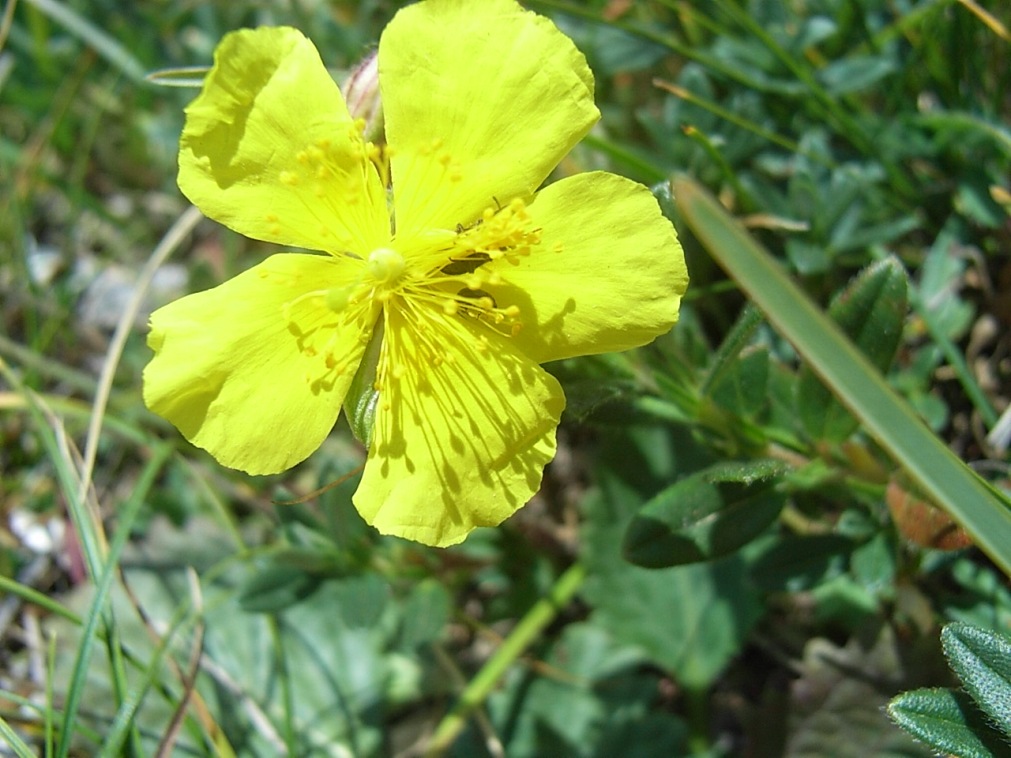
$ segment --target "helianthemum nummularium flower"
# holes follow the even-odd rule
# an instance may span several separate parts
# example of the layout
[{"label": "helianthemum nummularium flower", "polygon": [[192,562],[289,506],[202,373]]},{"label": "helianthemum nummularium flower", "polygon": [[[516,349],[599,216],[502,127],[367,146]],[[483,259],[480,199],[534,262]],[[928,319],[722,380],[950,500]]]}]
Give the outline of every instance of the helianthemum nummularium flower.
[{"label": "helianthemum nummularium flower", "polygon": [[598,119],[591,73],[579,51],[552,23],[509,0],[429,0],[401,10],[382,34],[378,55],[386,141],[379,146],[365,141],[313,45],[294,28],[265,28],[234,32],[221,42],[202,92],[189,107],[181,142],[179,185],[204,214],[249,237],[320,252],[282,252],[213,289],[185,297],[153,313],[149,343],[156,354],[143,375],[145,402],[223,464],[255,474],[278,473],[307,458],[331,431],[342,405],[368,434],[368,458],[353,502],[366,520],[380,530],[436,546],[459,542],[476,526],[499,524],[530,499],[555,448],[555,432],[565,401],[560,385],[539,363],[574,356],[626,349],[647,343],[674,324],[688,277],[676,235],[646,188],[612,174],[595,172],[568,177],[538,190],[550,172]]}]

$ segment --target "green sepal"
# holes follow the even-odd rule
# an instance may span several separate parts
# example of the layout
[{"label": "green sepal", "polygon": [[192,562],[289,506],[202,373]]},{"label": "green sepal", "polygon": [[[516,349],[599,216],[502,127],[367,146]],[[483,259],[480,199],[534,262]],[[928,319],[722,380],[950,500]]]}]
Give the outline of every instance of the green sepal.
[{"label": "green sepal", "polygon": [[358,369],[353,379],[345,399],[343,407],[353,434],[367,449],[371,446],[375,418],[380,392],[375,389],[376,376],[384,335],[384,323],[381,315],[377,322]]}]

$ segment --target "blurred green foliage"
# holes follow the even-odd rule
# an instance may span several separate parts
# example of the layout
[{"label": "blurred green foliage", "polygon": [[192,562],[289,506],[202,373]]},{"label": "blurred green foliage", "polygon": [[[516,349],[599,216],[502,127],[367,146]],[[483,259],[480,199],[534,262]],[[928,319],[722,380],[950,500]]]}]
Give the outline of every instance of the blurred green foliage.
[{"label": "blurred green foliage", "polygon": [[[938,436],[1000,490],[1008,490],[1008,437],[997,422],[1011,400],[1011,44],[1011,10],[999,0],[748,0],[530,1],[575,40],[594,68],[603,122],[566,162],[563,171],[605,167],[650,184],[684,239],[693,283],[678,327],[645,350],[554,363],[569,400],[558,453],[539,497],[507,523],[445,551],[376,536],[350,507],[355,475],[306,502],[280,506],[357,470],[363,454],[342,422],[320,452],[285,477],[251,478],[221,469],[142,407],[139,373],[148,358],[141,322],[132,332],[114,378],[89,497],[78,496],[78,461],[109,340],[138,269],[187,206],[174,184],[177,138],[191,90],[153,85],[145,73],[207,64],[221,35],[239,26],[291,23],[312,38],[337,77],[368,50],[400,4],[381,0],[120,3],[115,0],[8,1],[0,59],[0,519],[0,736],[15,754],[196,755],[422,755],[433,733],[447,734],[445,754],[462,756],[881,755],[999,755],[1005,744],[992,734],[950,742],[916,742],[888,720],[884,708],[900,691],[956,686],[939,643],[942,624],[957,621],[943,648],[966,687],[973,678],[956,660],[974,660],[1011,630],[1011,590],[1006,576],[909,482],[883,448],[819,380],[825,367],[809,364],[742,294],[749,286],[725,276],[684,224],[668,179],[682,171],[708,187],[843,329]],[[155,283],[145,307],[215,283],[262,258],[270,249],[206,222],[174,256],[176,278]],[[550,596],[572,565],[586,574],[513,645],[538,600]],[[958,693],[892,703],[892,714],[969,706]],[[1007,672],[977,667],[989,688],[1007,688]],[[971,650],[953,654],[950,636],[962,634]]]}]

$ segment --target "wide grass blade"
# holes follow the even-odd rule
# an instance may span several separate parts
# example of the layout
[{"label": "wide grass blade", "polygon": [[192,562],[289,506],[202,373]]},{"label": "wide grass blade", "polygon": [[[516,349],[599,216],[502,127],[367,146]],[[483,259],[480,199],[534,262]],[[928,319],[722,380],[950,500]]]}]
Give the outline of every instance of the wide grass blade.
[{"label": "wide grass blade", "polygon": [[966,529],[975,543],[1006,573],[1011,575],[1011,506],[959,459],[924,425],[909,405],[889,387],[882,376],[831,320],[787,276],[773,258],[738,224],[708,192],[687,177],[674,179],[674,193],[678,210],[703,245],[764,313],[781,334],[791,341],[801,356],[860,421],[864,429],[903,467],[928,497],[949,512]]}]

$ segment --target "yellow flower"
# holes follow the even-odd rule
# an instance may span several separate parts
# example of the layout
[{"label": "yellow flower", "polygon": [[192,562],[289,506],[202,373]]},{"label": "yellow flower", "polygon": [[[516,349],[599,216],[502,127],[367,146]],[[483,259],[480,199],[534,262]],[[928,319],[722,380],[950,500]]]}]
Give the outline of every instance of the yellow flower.
[{"label": "yellow flower", "polygon": [[179,157],[179,187],[206,215],[249,237],[317,252],[277,254],[214,289],[185,297],[153,313],[149,343],[156,354],[144,373],[145,403],[223,464],[255,474],[278,473],[307,458],[329,434],[345,401],[352,420],[369,419],[368,459],[353,503],[379,531],[439,546],[460,542],[474,527],[499,524],[531,498],[555,449],[555,431],[565,403],[560,385],[539,363],[643,345],[673,326],[687,281],[683,255],[673,229],[646,188],[607,172],[584,173],[539,188],[551,171],[598,119],[591,74],[580,52],[552,23],[509,0],[429,0],[401,10],[382,34],[378,55],[386,145],[367,144],[313,45],[294,28],[241,30],[223,38],[201,94],[188,108]]}]

